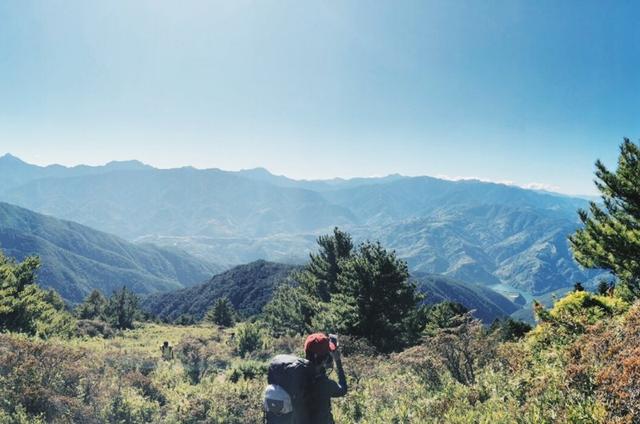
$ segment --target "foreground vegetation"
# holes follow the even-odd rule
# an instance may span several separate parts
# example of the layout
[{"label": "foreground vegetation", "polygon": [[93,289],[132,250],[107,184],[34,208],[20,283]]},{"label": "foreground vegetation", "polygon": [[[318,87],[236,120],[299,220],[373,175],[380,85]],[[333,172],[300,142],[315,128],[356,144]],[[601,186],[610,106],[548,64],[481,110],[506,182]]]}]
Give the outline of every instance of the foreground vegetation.
[{"label": "foreground vegetation", "polygon": [[[446,332],[437,331],[420,344],[399,353],[380,355],[363,340],[344,338],[344,361],[350,384],[350,395],[334,403],[334,413],[338,423],[421,423],[518,422],[633,423],[639,415],[640,396],[637,390],[640,379],[640,304],[630,306],[619,299],[575,291],[550,310],[547,319],[521,340],[499,341],[505,338],[504,328],[496,326],[492,332],[462,317]],[[261,328],[253,340],[246,323],[226,330],[214,325],[174,326],[146,323],[108,339],[97,337],[41,340],[18,334],[0,334],[0,423],[62,422],[89,423],[100,422],[127,423],[261,423],[261,394],[265,384],[266,360],[278,352],[301,352],[302,337],[272,338]],[[165,339],[174,343],[175,360],[162,360],[160,346]]]},{"label": "foreground vegetation", "polygon": [[[593,204],[590,213],[580,212],[585,226],[570,239],[577,258],[584,265],[609,269],[616,281],[602,282],[593,294],[580,285],[548,309],[534,303],[538,325],[533,329],[523,323],[506,319],[484,327],[463,305],[447,302],[427,306],[409,280],[406,264],[377,243],[366,243],[354,248],[349,235],[338,230],[319,239],[320,249],[293,279],[298,283],[282,285],[261,314],[238,318],[229,301],[221,298],[198,325],[173,325],[154,323],[137,310],[137,296],[123,288],[108,299],[96,291],[71,312],[54,292],[44,291],[36,285],[37,260],[30,258],[19,264],[0,254],[0,423],[258,423],[262,421],[261,400],[268,360],[276,353],[290,352],[301,355],[303,335],[312,330],[340,330],[350,393],[334,403],[334,415],[338,423],[640,423],[640,277],[637,260],[640,249],[640,148],[627,140],[623,144],[616,174],[598,165],[599,187],[603,193],[604,207]],[[162,356],[160,346],[165,340],[173,344],[173,355]]]}]

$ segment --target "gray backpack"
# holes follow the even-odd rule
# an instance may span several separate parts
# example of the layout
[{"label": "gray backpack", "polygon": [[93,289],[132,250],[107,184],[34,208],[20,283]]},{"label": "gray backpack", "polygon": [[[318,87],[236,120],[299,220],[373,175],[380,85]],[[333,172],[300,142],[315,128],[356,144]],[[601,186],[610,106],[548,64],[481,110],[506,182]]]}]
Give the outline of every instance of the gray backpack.
[{"label": "gray backpack", "polygon": [[305,397],[308,391],[308,387],[312,380],[312,368],[307,360],[291,355],[277,355],[271,361],[268,371],[268,385],[264,392],[264,402],[265,420],[267,424],[302,424],[307,422],[306,415]]}]

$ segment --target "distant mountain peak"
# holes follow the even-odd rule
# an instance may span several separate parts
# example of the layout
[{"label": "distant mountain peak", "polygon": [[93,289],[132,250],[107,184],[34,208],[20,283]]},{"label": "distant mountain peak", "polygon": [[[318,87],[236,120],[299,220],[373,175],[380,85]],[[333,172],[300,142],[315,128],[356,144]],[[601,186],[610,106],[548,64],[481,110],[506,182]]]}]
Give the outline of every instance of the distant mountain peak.
[{"label": "distant mountain peak", "polygon": [[274,175],[267,169],[263,167],[256,167],[254,168],[242,169],[239,171],[240,173],[251,174],[258,174],[272,176]]},{"label": "distant mountain peak", "polygon": [[6,153],[6,154],[0,157],[0,162],[9,163],[13,163],[26,164],[24,161],[17,157],[9,153]]},{"label": "distant mountain peak", "polygon": [[153,167],[144,163],[138,160],[126,160],[122,161],[110,161],[104,166],[113,169],[149,169]]}]

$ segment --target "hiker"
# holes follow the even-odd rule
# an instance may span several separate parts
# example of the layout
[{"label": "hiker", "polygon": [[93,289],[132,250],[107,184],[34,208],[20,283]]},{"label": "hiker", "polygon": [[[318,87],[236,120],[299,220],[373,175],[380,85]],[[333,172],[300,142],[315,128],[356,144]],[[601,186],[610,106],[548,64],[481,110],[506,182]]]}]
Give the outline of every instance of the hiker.
[{"label": "hiker", "polygon": [[[343,396],[347,393],[346,380],[337,346],[337,337],[331,335],[331,339],[322,333],[316,333],[307,337],[304,346],[306,359],[302,359],[292,355],[278,355],[273,358],[269,366],[268,375],[268,384],[264,392],[264,422],[268,424],[330,424],[334,422],[331,411],[331,398]],[[338,377],[338,382],[330,380],[327,375],[327,368],[331,368],[335,360]]]},{"label": "hiker", "polygon": [[[341,397],[346,395],[348,389],[337,341],[337,336],[332,335],[328,337],[322,333],[315,333],[307,337],[304,347],[305,354],[312,367],[312,379],[307,396],[305,396],[306,404],[306,412],[309,424],[334,424],[331,408],[331,398]],[[333,366],[334,362],[338,378],[338,383],[328,377],[328,372]]]},{"label": "hiker", "polygon": [[164,341],[163,345],[161,346],[162,358],[165,360],[170,360],[174,359],[173,349],[171,345],[170,345],[168,341]]}]

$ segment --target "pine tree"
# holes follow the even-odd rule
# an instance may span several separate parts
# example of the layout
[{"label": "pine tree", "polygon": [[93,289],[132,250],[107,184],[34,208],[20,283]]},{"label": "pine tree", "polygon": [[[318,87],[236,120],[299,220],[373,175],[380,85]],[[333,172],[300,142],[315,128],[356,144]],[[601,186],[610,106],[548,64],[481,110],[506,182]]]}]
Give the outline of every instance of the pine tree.
[{"label": "pine tree", "polygon": [[305,268],[297,277],[301,284],[306,287],[307,291],[311,292],[325,302],[329,301],[332,293],[336,291],[336,287],[341,269],[341,263],[352,255],[353,245],[350,235],[342,231],[335,227],[332,235],[327,235],[321,236],[316,240],[320,248],[319,253],[310,255],[310,262]]},{"label": "pine tree", "polygon": [[40,264],[38,257],[30,257],[19,263],[5,256],[0,251],[0,332],[5,331],[22,332],[43,337],[54,335],[70,336],[75,328],[75,322],[72,316],[66,312],[64,303],[58,294],[54,291],[45,291],[36,284],[37,271]]},{"label": "pine tree", "polygon": [[107,300],[103,294],[95,288],[84,301],[83,303],[76,308],[76,314],[80,319],[101,320],[105,320],[105,312],[107,305]]},{"label": "pine tree", "polygon": [[205,320],[216,324],[223,327],[229,327],[233,325],[235,312],[233,306],[227,297],[223,297],[216,300],[213,307],[208,310],[205,316]]},{"label": "pine tree", "polygon": [[121,290],[114,292],[107,305],[106,311],[106,315],[113,327],[120,329],[132,329],[134,326],[134,321],[139,313],[138,307],[139,299],[134,293],[128,290],[123,286]]},{"label": "pine tree", "polygon": [[580,210],[579,215],[584,227],[576,231],[569,239],[576,260],[582,265],[588,268],[597,268],[609,270],[617,277],[629,298],[640,298],[640,234],[640,147],[626,138],[620,147],[617,170],[615,172],[609,171],[601,161],[596,162],[595,183],[602,196],[602,205],[591,202],[590,211]]},{"label": "pine tree", "polygon": [[[352,298],[357,313],[350,315],[353,321],[346,324],[348,333],[366,338],[382,352],[395,351],[413,343],[420,332],[421,303],[423,299],[414,285],[410,282],[407,264],[398,258],[394,251],[387,251],[378,243],[367,242],[360,245],[357,252],[348,260],[343,263],[343,269],[338,279],[338,292]],[[344,308],[349,302],[343,300],[340,306]]]},{"label": "pine tree", "polygon": [[293,278],[298,282],[298,286],[283,285],[277,289],[272,300],[264,307],[265,321],[274,335],[298,334],[310,331],[339,332],[365,338],[382,352],[396,351],[415,342],[420,338],[424,320],[424,311],[421,305],[423,299],[409,279],[407,263],[396,257],[395,252],[386,250],[378,243],[364,243],[354,250],[350,235],[335,228],[333,234],[318,238],[319,252],[311,255],[310,262]]},{"label": "pine tree", "polygon": [[264,318],[271,332],[275,336],[290,335],[302,335],[309,332],[312,329],[311,322],[317,310],[317,300],[311,296],[300,287],[296,287],[286,284],[282,284],[277,287],[271,301],[264,308]]}]

